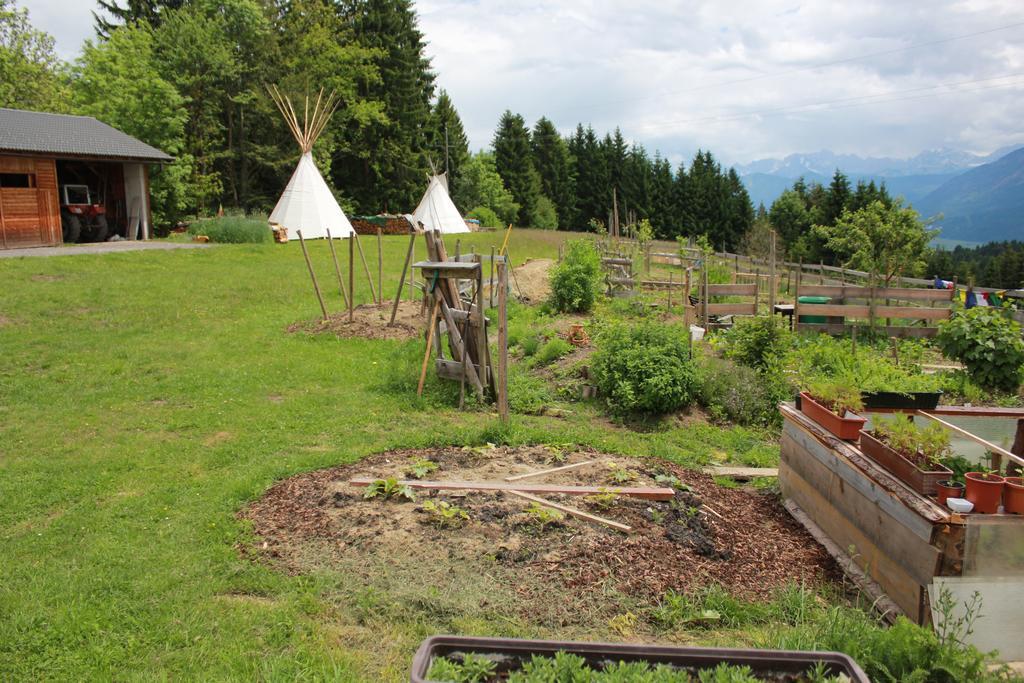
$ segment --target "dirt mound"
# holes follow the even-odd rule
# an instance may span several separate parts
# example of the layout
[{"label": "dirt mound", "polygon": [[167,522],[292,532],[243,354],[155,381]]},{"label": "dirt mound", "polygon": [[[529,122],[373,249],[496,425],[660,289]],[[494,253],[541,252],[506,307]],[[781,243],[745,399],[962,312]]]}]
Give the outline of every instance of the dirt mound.
[{"label": "dirt mound", "polygon": [[515,278],[511,281],[512,292],[528,303],[538,303],[548,298],[551,292],[549,278],[549,271],[554,264],[553,259],[529,259],[523,264],[514,268]]},{"label": "dirt mound", "polygon": [[394,326],[388,327],[393,302],[387,300],[380,306],[373,304],[364,304],[354,308],[352,322],[349,322],[348,310],[332,314],[326,322],[319,319],[301,321],[288,326],[287,331],[291,333],[301,332],[312,333],[330,333],[343,338],[356,338],[402,340],[411,339],[421,335],[426,327],[426,314],[421,312],[421,301],[400,301]]},{"label": "dirt mound", "polygon": [[[392,583],[396,590],[414,590],[395,577],[416,576],[416,589],[425,594],[451,584],[457,576],[476,585],[489,584],[479,599],[494,605],[506,594],[513,609],[542,621],[582,624],[599,612],[614,613],[614,600],[655,602],[668,590],[685,591],[717,583],[743,598],[763,598],[790,582],[820,582],[836,571],[827,553],[787,514],[773,495],[716,486],[711,477],[654,459],[637,459],[585,451],[564,453],[545,447],[449,448],[385,452],[351,465],[303,474],[275,484],[264,497],[239,514],[252,522],[258,540],[251,550],[298,574],[328,567],[357,574],[371,587]],[[425,478],[433,480],[500,481],[506,476],[591,460],[594,464],[521,482],[614,487],[613,475],[629,478],[629,486],[666,486],[654,480],[657,475],[677,477],[675,499],[661,502],[605,494],[591,498],[546,494],[545,498],[632,526],[630,535],[570,516],[544,522],[540,514],[528,511],[529,502],[504,492],[416,491],[416,502],[363,498],[364,489],[347,484],[353,477],[404,478],[414,463],[426,459],[437,465]],[[455,505],[469,516],[447,527],[423,503]]]}]

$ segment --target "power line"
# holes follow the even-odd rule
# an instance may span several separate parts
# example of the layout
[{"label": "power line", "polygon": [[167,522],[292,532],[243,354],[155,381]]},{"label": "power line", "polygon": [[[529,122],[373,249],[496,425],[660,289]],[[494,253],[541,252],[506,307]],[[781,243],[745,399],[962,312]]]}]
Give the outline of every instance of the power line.
[{"label": "power line", "polygon": [[907,51],[963,40],[1023,26],[1023,21],[979,31],[910,45],[816,64],[773,73],[763,74],[677,90],[665,90],[650,94],[600,102],[556,110],[560,112],[600,108],[612,105],[659,98],[669,95],[698,92],[728,86],[748,83],[766,79],[801,73]]}]

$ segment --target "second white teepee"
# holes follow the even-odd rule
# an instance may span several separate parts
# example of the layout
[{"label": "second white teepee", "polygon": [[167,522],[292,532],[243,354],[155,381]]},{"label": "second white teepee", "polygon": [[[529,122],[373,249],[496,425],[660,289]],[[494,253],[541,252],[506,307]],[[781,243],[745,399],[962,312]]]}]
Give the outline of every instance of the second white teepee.
[{"label": "second white teepee", "polygon": [[432,176],[427,189],[412,216],[412,224],[417,227],[421,222],[426,230],[438,230],[443,233],[463,233],[470,232],[469,228],[448,194],[444,174]]},{"label": "second white teepee", "polygon": [[271,224],[287,228],[288,239],[297,239],[300,229],[304,239],[325,238],[329,231],[331,238],[348,238],[354,233],[353,227],[336,200],[312,158],[312,146],[323,130],[336,107],[336,101],[333,94],[324,99],[322,90],[310,116],[308,97],[301,127],[291,102],[275,88],[269,88],[270,93],[300,145],[302,155],[296,168],[269,218]]}]

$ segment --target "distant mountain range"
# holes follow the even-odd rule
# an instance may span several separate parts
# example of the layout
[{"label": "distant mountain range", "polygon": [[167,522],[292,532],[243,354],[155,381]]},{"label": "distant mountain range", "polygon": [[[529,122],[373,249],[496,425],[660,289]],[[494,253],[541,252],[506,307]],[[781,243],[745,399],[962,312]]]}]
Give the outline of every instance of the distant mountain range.
[{"label": "distant mountain range", "polygon": [[1016,145],[1000,149],[988,155],[979,155],[952,149],[929,150],[909,159],[875,158],[836,154],[827,150],[809,154],[794,154],[781,159],[764,159],[736,167],[755,205],[762,203],[767,207],[798,178],[827,185],[837,168],[847,175],[854,186],[858,180],[884,182],[891,194],[903,197],[925,216],[944,215],[935,225],[942,229],[941,238],[982,242],[1009,239],[1024,239],[1024,147]]}]

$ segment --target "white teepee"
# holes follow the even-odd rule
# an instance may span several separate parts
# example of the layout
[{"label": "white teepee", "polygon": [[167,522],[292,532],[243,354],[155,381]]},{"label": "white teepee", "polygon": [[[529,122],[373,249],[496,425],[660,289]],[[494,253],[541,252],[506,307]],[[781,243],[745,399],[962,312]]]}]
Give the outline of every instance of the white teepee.
[{"label": "white teepee", "polygon": [[337,105],[333,92],[325,100],[322,89],[310,114],[308,97],[301,127],[291,102],[272,86],[269,91],[299,144],[302,152],[298,165],[269,218],[271,224],[287,228],[288,239],[298,239],[297,231],[301,230],[303,239],[324,238],[329,232],[332,238],[347,238],[354,233],[352,225],[337,202],[313,160],[311,152],[313,144],[322,132]]},{"label": "white teepee", "polygon": [[465,221],[452,201],[447,191],[447,185],[444,175],[433,175],[424,194],[412,217],[412,224],[418,226],[419,222],[428,230],[438,230],[443,233],[465,233],[470,231]]}]

